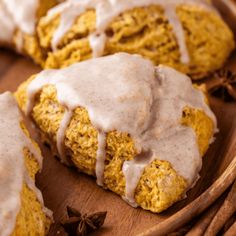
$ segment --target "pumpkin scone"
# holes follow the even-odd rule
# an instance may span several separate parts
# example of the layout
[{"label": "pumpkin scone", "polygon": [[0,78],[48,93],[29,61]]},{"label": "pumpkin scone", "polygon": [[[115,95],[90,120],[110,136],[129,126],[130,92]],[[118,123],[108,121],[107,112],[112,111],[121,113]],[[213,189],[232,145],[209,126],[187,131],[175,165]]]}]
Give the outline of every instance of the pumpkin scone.
[{"label": "pumpkin scone", "polygon": [[98,185],[102,186],[118,194],[132,206],[138,206],[157,213],[164,210],[185,196],[187,190],[192,187],[197,180],[202,163],[202,158],[213,138],[216,127],[216,120],[214,115],[207,104],[206,98],[201,90],[194,88],[189,77],[171,68],[162,65],[155,67],[151,61],[145,59],[138,55],[132,55],[124,53],[118,53],[113,55],[89,60],[58,70],[52,69],[46,70],[32,77],[21,85],[15,94],[17,100],[24,113],[33,119],[42,136],[42,140],[48,143],[59,157],[63,163],[77,167],[81,171],[96,177]]},{"label": "pumpkin scone", "polygon": [[86,0],[82,1],[72,0],[68,0],[49,10],[46,16],[40,19],[37,29],[40,45],[47,54],[44,68],[61,68],[80,61],[95,57],[112,54],[119,52],[125,52],[133,54],[140,54],[145,57],[152,60],[156,65],[163,64],[173,67],[178,70],[190,75],[193,79],[199,79],[220,68],[224,63],[234,47],[234,39],[233,34],[220,16],[215,8],[206,0],[128,0]]},{"label": "pumpkin scone", "polygon": [[28,235],[35,236],[45,236],[49,229],[52,219],[52,213],[44,207],[43,200],[41,193],[35,186],[35,176],[42,166],[42,159],[39,147],[37,145],[34,141],[30,139],[29,134],[24,124],[23,119],[13,96],[8,92],[0,95],[0,236],[24,236]]},{"label": "pumpkin scone", "polygon": [[43,51],[39,45],[38,39],[36,35],[36,26],[38,21],[40,17],[44,16],[48,10],[54,6],[59,3],[59,0],[0,0],[0,30],[1,28],[0,37],[0,46],[7,46],[15,49],[19,52],[27,55],[31,57],[36,63],[40,64],[44,62]]}]

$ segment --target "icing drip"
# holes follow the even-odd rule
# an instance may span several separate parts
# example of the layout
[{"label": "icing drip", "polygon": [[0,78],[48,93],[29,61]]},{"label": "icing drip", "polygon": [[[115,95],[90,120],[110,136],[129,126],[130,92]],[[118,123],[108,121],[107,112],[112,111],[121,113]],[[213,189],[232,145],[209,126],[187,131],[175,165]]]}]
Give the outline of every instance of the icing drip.
[{"label": "icing drip", "polygon": [[[123,171],[126,181],[126,194],[125,198],[134,206],[134,192],[138,182],[146,166],[156,159],[165,160],[171,163],[172,167],[182,176],[187,180],[189,187],[193,184],[201,167],[201,158],[199,153],[196,135],[190,127],[180,125],[183,109],[187,106],[202,110],[211,118],[214,123],[216,129],[216,119],[210,108],[206,105],[203,93],[193,87],[190,78],[166,66],[160,66],[156,67],[149,61],[144,59],[140,56],[123,53],[119,53],[111,56],[103,57],[82,62],[60,70],[46,70],[42,72],[29,84],[27,92],[28,100],[25,112],[29,115],[34,105],[34,97],[45,85],[50,84],[55,85],[57,92],[57,100],[66,107],[68,111],[72,111],[80,106],[86,108],[93,126],[99,131],[96,169],[97,183],[102,186],[106,152],[105,133],[116,130],[130,134],[135,143],[135,146],[138,152],[138,157],[131,161],[126,161],[123,165]],[[59,145],[64,143],[64,135],[60,135],[62,140],[58,140]]]},{"label": "icing drip", "polygon": [[0,187],[0,235],[4,236],[6,235],[10,235],[14,229],[17,215],[20,209],[21,203],[20,194],[22,190],[23,182],[36,193],[38,199],[41,203],[44,211],[48,214],[50,211],[43,207],[43,200],[40,191],[36,188],[32,179],[28,175],[24,165],[24,158],[23,149],[27,147],[39,163],[40,169],[42,166],[42,158],[39,151],[35,147],[29,138],[25,134],[21,128],[20,125],[22,118],[15,101],[12,95],[8,91],[0,96],[0,110],[1,114],[0,119]]},{"label": "icing drip", "polygon": [[36,186],[34,182],[29,176],[30,175],[26,174],[24,175],[25,181],[26,183],[29,188],[36,194],[37,198],[37,199],[41,204],[42,210],[46,216],[47,215],[52,221],[53,219],[53,212],[49,209],[44,206],[44,202],[43,197],[41,192]]},{"label": "icing drip", "polygon": [[188,64],[190,60],[188,50],[186,43],[185,38],[183,27],[181,23],[178,18],[177,14],[176,13],[176,9],[170,6],[165,7],[165,12],[168,20],[171,25],[172,25],[174,34],[176,35],[176,37],[178,44],[180,52],[181,57],[180,59],[182,63],[187,64]]},{"label": "icing drip", "polygon": [[[61,17],[60,21],[64,23],[59,24],[59,26],[54,35],[53,34],[52,43],[52,49],[55,51],[57,48],[57,46],[65,33],[68,31],[73,24],[75,19],[76,19],[76,16],[81,14],[82,12],[80,8],[78,8],[72,4],[71,7],[70,11],[65,11],[61,16]],[[54,10],[59,9],[56,6]],[[49,11],[50,13],[50,10]],[[52,12],[51,13],[52,15]]]},{"label": "icing drip", "polygon": [[97,153],[96,170],[97,183],[99,186],[103,186],[103,177],[104,173],[105,165],[104,166],[106,155],[106,137],[105,133],[101,132],[99,132],[98,135],[98,148]]},{"label": "icing drip", "polygon": [[180,128],[179,126],[173,129],[173,135],[167,130],[168,136],[163,138],[157,139],[155,143],[152,143],[153,147],[157,151],[146,158],[136,158],[133,160],[124,162],[122,170],[124,174],[126,180],[133,179],[130,181],[126,182],[126,200],[132,205],[136,204],[134,197],[135,190],[138,183],[142,175],[144,170],[150,163],[156,159],[161,159],[165,156],[165,160],[173,164],[173,158],[175,161],[174,167],[177,173],[185,173],[185,177],[192,185],[197,177],[202,165],[202,158],[195,158],[200,156],[198,146],[195,135],[194,130],[184,127]]},{"label": "icing drip", "polygon": [[64,146],[65,132],[73,114],[73,112],[71,111],[68,112],[66,111],[60,125],[59,129],[57,133],[57,149],[61,159],[62,163],[64,163],[68,165],[70,165],[69,159],[68,161],[65,154]]},{"label": "icing drip", "polygon": [[164,0],[128,0],[85,0],[81,1],[75,0],[69,0],[48,11],[48,19],[50,20],[56,15],[60,14],[60,23],[53,36],[51,44],[53,51],[57,50],[57,47],[63,37],[69,30],[77,17],[89,9],[95,9],[96,13],[96,31],[92,33],[89,37],[90,46],[92,49],[93,57],[98,57],[103,55],[107,38],[105,31],[114,18],[120,14],[128,10],[138,7],[146,7],[152,5],[159,5],[163,7],[166,16],[170,24],[172,25],[180,51],[181,57],[181,62],[187,64],[190,60],[187,47],[186,45],[184,32],[183,27],[176,13],[176,6],[183,4],[187,4],[196,5],[205,9],[206,10],[215,10],[208,2],[207,0]]},{"label": "icing drip", "polygon": [[91,49],[92,47],[93,56],[94,58],[102,56],[105,48],[106,36],[104,33],[99,35],[93,34],[92,33],[89,37],[89,41]]}]

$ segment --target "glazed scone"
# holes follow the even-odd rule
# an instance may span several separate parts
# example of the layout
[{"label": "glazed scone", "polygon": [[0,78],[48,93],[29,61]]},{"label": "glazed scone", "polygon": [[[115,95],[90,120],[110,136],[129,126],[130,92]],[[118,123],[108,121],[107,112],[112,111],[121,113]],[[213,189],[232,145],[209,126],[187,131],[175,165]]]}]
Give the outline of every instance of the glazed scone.
[{"label": "glazed scone", "polygon": [[42,166],[42,159],[39,148],[36,143],[32,141],[26,128],[14,97],[8,92],[0,95],[0,157],[0,212],[0,236],[23,236],[27,235],[36,236],[45,236],[49,229],[52,219],[52,215],[50,211],[44,207],[41,192],[35,187],[35,176]]},{"label": "glazed scone", "polygon": [[132,0],[128,1],[124,0],[115,1],[97,0],[88,0],[82,1],[68,0],[51,9],[46,16],[40,19],[37,29],[41,46],[48,55],[45,64],[45,68],[61,68],[77,62],[81,61],[94,57],[122,52],[136,54],[140,54],[145,57],[152,60],[156,65],[163,64],[173,67],[189,75],[195,79],[201,78],[222,66],[234,47],[234,39],[233,34],[214,8],[207,0],[190,0],[186,1],[182,0]]},{"label": "glazed scone", "polygon": [[38,40],[36,36],[36,25],[40,17],[44,16],[48,10],[54,6],[59,3],[59,0],[0,0],[0,26],[1,30],[0,35],[0,46],[6,46],[16,48],[17,51],[25,54],[32,57],[34,61],[40,64],[44,62],[43,52],[39,45]]},{"label": "glazed scone", "polygon": [[113,55],[85,61],[60,70],[46,70],[31,78],[20,86],[15,94],[17,101],[26,115],[30,116],[42,134],[42,140],[48,143],[65,164],[76,166],[81,171],[96,177],[98,184],[120,195],[132,206],[140,206],[145,209],[155,212],[161,212],[177,201],[182,199],[186,192],[196,182],[201,166],[203,156],[212,140],[216,127],[216,119],[207,104],[203,92],[193,87],[190,78],[166,66],[155,67],[152,62],[137,55],[119,53]]}]

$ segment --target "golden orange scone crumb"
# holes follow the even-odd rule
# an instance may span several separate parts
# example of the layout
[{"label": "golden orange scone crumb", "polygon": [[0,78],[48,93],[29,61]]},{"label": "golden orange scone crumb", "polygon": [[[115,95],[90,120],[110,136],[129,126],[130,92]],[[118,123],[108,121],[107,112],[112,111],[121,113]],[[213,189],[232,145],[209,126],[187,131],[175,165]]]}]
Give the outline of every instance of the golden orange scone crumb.
[{"label": "golden orange scone crumb", "polygon": [[[11,236],[29,235],[36,236],[44,236],[48,233],[50,226],[53,220],[47,216],[43,210],[42,205],[39,201],[36,194],[34,190],[30,189],[26,183],[23,183],[22,190],[20,195],[21,201],[21,205],[20,212],[18,213],[14,230]],[[35,182],[35,175],[40,171],[39,165],[34,156],[29,150],[28,148],[24,148],[23,150],[25,160],[24,161],[25,166],[28,174],[31,179]],[[30,138],[30,135],[23,122],[20,123],[21,127],[25,134]],[[31,139],[36,149],[40,152],[40,150],[36,142]]]},{"label": "golden orange scone crumb", "polygon": [[50,225],[51,225],[51,219],[48,218],[42,210],[42,207],[37,198],[35,193],[25,184],[23,184],[23,188],[21,194],[21,208],[16,220],[16,222],[14,230],[11,236],[29,235],[36,236],[44,236],[48,233]]},{"label": "golden orange scone crumb", "polygon": [[[168,65],[190,75],[196,79],[200,78],[221,67],[234,47],[234,39],[233,34],[228,27],[218,15],[214,12],[206,11],[197,6],[181,5],[177,7],[177,14],[183,26],[188,50],[190,55],[190,64],[181,64],[179,47],[176,38],[161,6],[155,5],[147,7],[137,8],[124,12],[113,20],[106,30],[106,35],[109,37],[105,47],[104,55],[113,54],[117,52],[137,53],[151,60],[156,64],[163,64]],[[64,36],[59,43],[58,50],[52,51],[51,44],[52,38],[60,22],[60,15],[56,15],[49,20],[45,17],[41,18],[38,25],[37,30],[41,47],[46,51],[47,55],[44,66],[46,68],[61,68],[67,66],[76,62],[85,60],[92,57],[92,51],[89,45],[88,37],[90,33],[95,31],[96,17],[95,11],[90,9],[78,17],[71,28]]]},{"label": "golden orange scone crumb", "polygon": [[[160,161],[158,158],[145,168],[135,192],[135,200],[142,208],[150,210],[154,212],[160,212],[166,209],[175,202],[181,199],[186,191],[187,182],[184,178],[178,175],[169,162],[165,161]],[[97,136],[98,132],[92,125],[87,111],[83,107],[78,107],[74,113],[65,134],[65,140],[66,154],[71,160],[74,166],[86,173],[95,176],[96,155],[98,144]],[[112,131],[107,134],[106,143],[106,155],[104,177],[104,187],[109,189],[123,197],[125,188],[125,179],[122,170],[124,161],[138,158],[134,143],[129,134],[116,131]],[[44,137],[50,145],[55,147],[56,139],[56,135],[65,110],[63,106],[57,101],[56,90],[53,85],[46,85],[36,97],[35,105],[32,111],[31,115],[35,123]],[[201,155],[204,154],[209,145],[210,139],[213,134],[213,121],[202,111],[188,107],[183,110],[183,115],[180,121],[184,125],[192,127],[196,134]],[[24,110],[27,99],[26,90],[30,80],[28,80],[21,85],[15,94],[21,108]]]}]

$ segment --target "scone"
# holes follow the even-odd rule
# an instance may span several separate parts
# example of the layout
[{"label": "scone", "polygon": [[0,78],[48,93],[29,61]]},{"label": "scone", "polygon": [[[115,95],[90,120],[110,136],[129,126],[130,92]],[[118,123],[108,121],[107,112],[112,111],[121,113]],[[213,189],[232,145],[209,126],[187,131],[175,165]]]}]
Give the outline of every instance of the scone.
[{"label": "scone", "polygon": [[42,159],[39,148],[36,143],[31,140],[28,132],[24,124],[23,119],[13,96],[8,92],[0,95],[0,236],[24,236],[28,235],[35,236],[45,236],[49,229],[52,219],[52,215],[50,211],[44,207],[43,200],[41,193],[35,186],[35,176],[42,166]]},{"label": "scone", "polygon": [[82,1],[72,0],[68,0],[49,10],[45,17],[41,18],[38,25],[37,30],[41,47],[45,50],[46,55],[44,68],[61,68],[80,61],[95,57],[121,52],[125,52],[135,54],[140,54],[145,57],[152,60],[156,65],[163,64],[173,67],[189,75],[194,79],[202,78],[222,66],[234,47],[234,41],[233,34],[229,28],[224,22],[214,7],[206,0],[132,0],[88,0]]},{"label": "scone", "polygon": [[185,196],[187,190],[192,187],[197,180],[202,163],[202,158],[212,140],[216,127],[216,119],[209,107],[202,91],[194,88],[189,77],[166,66],[155,67],[151,61],[145,59],[138,55],[132,55],[124,53],[119,53],[113,55],[89,60],[75,64],[67,68],[46,70],[32,77],[21,85],[15,94],[17,101],[22,109],[34,122],[41,132],[43,141],[47,142],[61,159],[63,163],[77,167],[81,171],[96,177],[98,184],[118,194],[132,206],[138,206],[154,212],[161,212]]},{"label": "scone", "polygon": [[0,37],[0,46],[6,46],[15,48],[19,52],[31,56],[33,60],[39,64],[43,62],[43,52],[39,45],[38,40],[36,36],[36,25],[40,17],[44,16],[49,9],[59,3],[59,0],[10,0],[0,0],[0,30],[1,28]]}]

